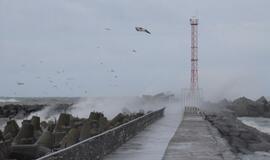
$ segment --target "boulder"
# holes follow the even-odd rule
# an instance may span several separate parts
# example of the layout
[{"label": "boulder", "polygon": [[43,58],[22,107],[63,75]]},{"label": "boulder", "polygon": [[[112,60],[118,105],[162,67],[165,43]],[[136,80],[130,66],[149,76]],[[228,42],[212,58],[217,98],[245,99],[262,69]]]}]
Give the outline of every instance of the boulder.
[{"label": "boulder", "polygon": [[22,126],[19,132],[15,138],[14,137],[13,144],[34,144],[36,140],[36,138],[34,136],[34,129],[33,125],[32,125],[30,120],[25,120],[22,122]]},{"label": "boulder", "polygon": [[15,120],[12,120],[8,121],[4,129],[4,134],[3,132],[5,139],[7,139],[12,138],[16,136],[17,135],[19,131],[19,127],[16,122]]},{"label": "boulder", "polygon": [[220,133],[228,142],[232,148],[232,150],[236,153],[248,153],[258,151],[267,151],[270,147],[270,135],[263,133],[252,127],[250,127],[244,124],[239,120],[232,114],[228,114],[218,113],[220,114],[209,115],[207,114],[205,118],[214,126],[217,128]]},{"label": "boulder", "polygon": [[60,143],[61,147],[61,148],[65,148],[79,142],[80,136],[80,128],[76,128],[78,127],[74,128],[73,128],[70,130],[69,131],[65,136]]},{"label": "boulder", "polygon": [[46,132],[45,130],[37,141],[36,144],[47,148],[52,149],[54,145],[54,139],[53,134],[49,131],[46,130]]}]

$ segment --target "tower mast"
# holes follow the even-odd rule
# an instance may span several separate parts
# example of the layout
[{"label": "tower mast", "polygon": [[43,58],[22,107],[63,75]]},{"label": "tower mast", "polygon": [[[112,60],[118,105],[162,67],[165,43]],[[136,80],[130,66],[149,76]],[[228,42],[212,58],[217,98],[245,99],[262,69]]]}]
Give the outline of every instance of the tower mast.
[{"label": "tower mast", "polygon": [[196,18],[194,17],[190,19],[191,29],[191,83],[190,90],[193,92],[197,92],[199,90],[198,77],[198,21],[200,21]]},{"label": "tower mast", "polygon": [[198,29],[199,19],[195,17],[191,17],[193,18],[190,18],[191,32],[191,73],[190,86],[191,87],[182,89],[183,99],[183,104],[184,106],[195,107],[199,107],[202,101],[202,91],[199,87],[199,81],[198,83],[199,78],[198,71]]}]

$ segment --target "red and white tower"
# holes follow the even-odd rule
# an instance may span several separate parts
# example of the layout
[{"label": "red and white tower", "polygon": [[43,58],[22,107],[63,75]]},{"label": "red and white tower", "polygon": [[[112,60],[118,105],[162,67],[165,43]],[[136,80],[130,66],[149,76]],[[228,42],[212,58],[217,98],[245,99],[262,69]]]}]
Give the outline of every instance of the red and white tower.
[{"label": "red and white tower", "polygon": [[190,19],[191,29],[191,85],[190,87],[191,91],[195,91],[199,89],[198,78],[198,19],[196,18],[192,18]]},{"label": "red and white tower", "polygon": [[199,107],[200,104],[202,99],[202,93],[200,88],[199,87],[198,79],[199,81],[198,75],[198,28],[199,20],[196,18],[194,17],[190,19],[191,31],[191,77],[190,88],[188,89],[183,89],[183,98],[184,106]]}]

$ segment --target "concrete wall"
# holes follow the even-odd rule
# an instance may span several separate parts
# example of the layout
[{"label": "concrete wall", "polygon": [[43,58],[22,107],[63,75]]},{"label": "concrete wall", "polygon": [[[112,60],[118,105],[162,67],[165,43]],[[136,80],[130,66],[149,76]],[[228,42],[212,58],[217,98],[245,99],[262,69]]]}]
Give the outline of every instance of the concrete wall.
[{"label": "concrete wall", "polygon": [[103,133],[80,142],[76,144],[64,149],[47,155],[38,159],[39,160],[94,160],[98,160],[103,159],[104,156],[110,153],[116,149],[131,138],[135,136],[138,132],[144,129],[144,128],[163,116],[165,108],[149,113],[145,115],[113,129],[107,131]]}]

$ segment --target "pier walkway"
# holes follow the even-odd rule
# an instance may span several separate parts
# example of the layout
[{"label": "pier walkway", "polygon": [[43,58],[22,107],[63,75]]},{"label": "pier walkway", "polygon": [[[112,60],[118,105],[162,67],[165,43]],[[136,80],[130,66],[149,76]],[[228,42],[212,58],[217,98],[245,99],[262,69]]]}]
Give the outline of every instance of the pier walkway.
[{"label": "pier walkway", "polygon": [[215,128],[207,121],[203,117],[201,113],[198,108],[186,107],[182,122],[179,126],[172,139],[171,139],[169,144],[164,155],[163,160],[237,160],[236,156],[230,151],[230,148],[226,141],[222,138],[216,128]]},{"label": "pier walkway", "polygon": [[175,104],[171,104],[166,108],[165,112],[165,116],[156,122],[152,124],[126,143],[120,147],[114,152],[105,157],[105,160],[161,160],[167,147],[169,143],[180,123],[184,109],[179,108],[179,103]]}]

